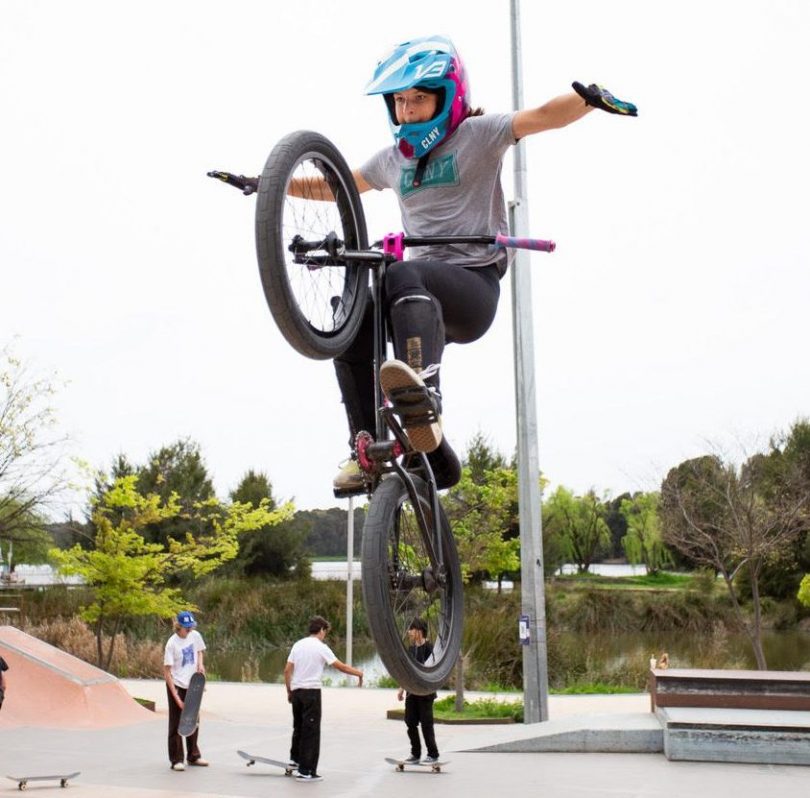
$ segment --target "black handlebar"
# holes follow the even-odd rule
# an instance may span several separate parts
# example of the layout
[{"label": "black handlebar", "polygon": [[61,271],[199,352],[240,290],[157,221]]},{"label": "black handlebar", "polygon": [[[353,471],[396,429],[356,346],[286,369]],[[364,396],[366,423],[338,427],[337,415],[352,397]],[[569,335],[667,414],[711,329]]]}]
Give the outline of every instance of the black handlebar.
[{"label": "black handlebar", "polygon": [[258,178],[253,178],[242,175],[235,175],[228,172],[215,170],[207,172],[207,176],[218,179],[241,190],[243,194],[248,195],[255,193],[258,189]]}]

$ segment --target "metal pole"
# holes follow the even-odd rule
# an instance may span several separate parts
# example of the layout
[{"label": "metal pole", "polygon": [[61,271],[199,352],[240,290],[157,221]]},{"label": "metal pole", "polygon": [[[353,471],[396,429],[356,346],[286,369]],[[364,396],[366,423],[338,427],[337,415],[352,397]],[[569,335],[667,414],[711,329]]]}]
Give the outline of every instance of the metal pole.
[{"label": "metal pole", "polygon": [[347,565],[348,569],[346,595],[346,646],[345,661],[347,665],[352,665],[353,627],[353,558],[354,516],[353,497],[349,497],[348,515],[347,524]]},{"label": "metal pole", "polygon": [[[522,614],[528,618],[528,639],[523,643],[524,723],[533,723],[548,720],[548,684],[539,461],[538,457],[533,335],[531,269],[528,251],[518,249],[511,272],[517,435],[518,491],[521,552],[521,594]],[[515,196],[510,215],[513,236],[528,236],[527,174],[524,141],[520,140],[514,150],[514,184]],[[519,0],[510,0],[511,12],[513,107],[517,111],[523,108],[522,59]]]}]

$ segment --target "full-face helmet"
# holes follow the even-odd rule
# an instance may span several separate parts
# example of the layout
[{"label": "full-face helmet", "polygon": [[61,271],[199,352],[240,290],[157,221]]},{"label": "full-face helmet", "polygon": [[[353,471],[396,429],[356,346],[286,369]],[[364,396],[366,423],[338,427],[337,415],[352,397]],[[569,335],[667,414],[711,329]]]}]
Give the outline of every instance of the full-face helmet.
[{"label": "full-face helmet", "polygon": [[[470,109],[468,84],[462,61],[451,41],[445,36],[431,36],[411,40],[398,45],[378,63],[372,79],[366,87],[366,95],[383,94],[388,110],[390,126],[396,143],[403,155],[409,158],[421,158],[451,135],[468,114]],[[399,124],[396,118],[393,94],[417,87],[433,91],[438,94],[437,113],[427,122]]]}]

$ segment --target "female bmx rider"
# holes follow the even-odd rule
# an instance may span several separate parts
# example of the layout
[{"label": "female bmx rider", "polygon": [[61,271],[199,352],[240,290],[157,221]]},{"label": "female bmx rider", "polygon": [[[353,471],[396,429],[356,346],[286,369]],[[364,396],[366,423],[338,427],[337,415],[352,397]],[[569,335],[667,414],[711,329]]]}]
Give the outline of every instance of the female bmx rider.
[{"label": "female bmx rider", "polygon": [[[462,61],[450,39],[434,35],[398,44],[378,63],[365,94],[382,95],[395,144],[376,153],[353,174],[359,191],[391,189],[397,194],[406,236],[494,235],[508,232],[506,208],[500,179],[503,158],[508,148],[528,135],[563,127],[580,119],[594,108],[627,116],[637,116],[635,105],[618,100],[600,86],[573,84],[574,91],[555,98],[536,108],[508,113],[487,114],[471,107],[469,87]],[[385,281],[385,314],[393,340],[395,358],[381,365],[382,389],[401,419],[414,449],[427,453],[440,487],[449,487],[459,480],[460,468],[456,456],[443,438],[440,423],[441,403],[439,366],[446,343],[469,343],[481,337],[493,322],[499,298],[499,282],[508,268],[507,251],[472,245],[437,245],[410,249],[410,258],[387,269]],[[370,308],[357,336],[348,350],[333,361],[348,418],[352,443],[360,430],[375,430],[373,387],[373,328]],[[347,460],[334,480],[335,492],[341,495],[363,491],[363,475],[355,459]]]}]

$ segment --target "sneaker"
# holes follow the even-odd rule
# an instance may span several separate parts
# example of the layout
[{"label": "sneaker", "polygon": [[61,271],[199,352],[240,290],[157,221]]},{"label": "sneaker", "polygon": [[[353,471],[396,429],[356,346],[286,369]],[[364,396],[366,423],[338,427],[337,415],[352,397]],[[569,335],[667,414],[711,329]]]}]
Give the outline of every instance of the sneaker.
[{"label": "sneaker", "polygon": [[357,461],[351,458],[341,463],[337,474],[333,480],[333,489],[336,494],[346,495],[352,493],[361,493],[365,491],[365,482],[364,475]]},{"label": "sneaker", "polygon": [[322,776],[315,774],[302,774],[300,773],[295,776],[296,781],[306,782],[319,781],[323,780]]},{"label": "sneaker", "polygon": [[205,767],[209,766],[209,762],[201,758],[194,760],[189,760],[188,763],[190,766],[194,766]]},{"label": "sneaker", "polygon": [[185,768],[185,764],[182,762],[176,762],[171,765],[171,769],[175,771],[183,771],[187,768]]},{"label": "sneaker", "polygon": [[[426,385],[422,377],[404,362],[397,360],[388,360],[383,363],[380,372],[380,382],[385,395],[392,404],[395,413],[400,416],[410,442],[415,450],[428,453],[438,449],[442,439],[440,416],[440,398],[435,389]],[[422,373],[436,373],[436,368],[431,366]]]},{"label": "sneaker", "polygon": [[290,768],[294,769],[298,769],[299,765],[299,763],[291,759],[290,759],[287,766]]},{"label": "sneaker", "polygon": [[420,764],[420,755],[412,755],[407,758],[403,760],[405,764]]},{"label": "sneaker", "polygon": [[422,760],[422,764],[435,764],[439,762],[439,757],[437,756],[433,757],[428,755]]}]

